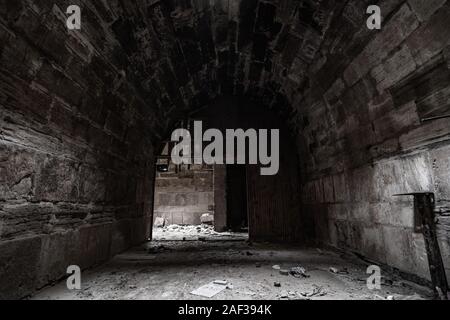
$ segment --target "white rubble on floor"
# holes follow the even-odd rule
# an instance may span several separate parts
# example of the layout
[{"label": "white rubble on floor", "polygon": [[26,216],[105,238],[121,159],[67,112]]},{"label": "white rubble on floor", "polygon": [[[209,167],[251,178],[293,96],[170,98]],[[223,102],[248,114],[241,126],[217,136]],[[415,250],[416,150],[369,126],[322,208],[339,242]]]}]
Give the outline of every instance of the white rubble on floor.
[{"label": "white rubble on floor", "polygon": [[248,238],[248,234],[244,233],[228,232],[216,232],[213,225],[206,224],[196,225],[180,225],[174,224],[166,226],[159,227],[153,228],[153,240],[164,240],[175,241],[179,240],[190,241],[195,240],[193,241],[201,240],[199,241],[212,240],[245,240]]},{"label": "white rubble on floor", "polygon": [[214,221],[214,216],[208,213],[206,213],[202,215],[200,219],[202,223],[203,224],[207,224],[212,225]]}]

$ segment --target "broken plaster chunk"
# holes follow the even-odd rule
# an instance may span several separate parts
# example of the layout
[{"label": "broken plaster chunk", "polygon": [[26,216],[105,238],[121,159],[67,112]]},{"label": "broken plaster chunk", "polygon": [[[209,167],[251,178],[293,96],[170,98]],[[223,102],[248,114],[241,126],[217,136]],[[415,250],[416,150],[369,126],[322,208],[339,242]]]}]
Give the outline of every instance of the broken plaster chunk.
[{"label": "broken plaster chunk", "polygon": [[334,267],[330,267],[329,270],[332,274],[333,273],[337,274],[338,273],[338,269]]},{"label": "broken plaster chunk", "polygon": [[191,292],[191,294],[204,297],[211,298],[226,289],[226,286],[212,283],[203,286]]},{"label": "broken plaster chunk", "polygon": [[305,268],[301,267],[294,267],[290,269],[290,274],[297,278],[304,277],[304,278],[308,278],[311,276],[309,275],[308,275]]},{"label": "broken plaster chunk", "polygon": [[225,280],[216,280],[212,283],[216,284],[221,285],[226,285],[229,283]]},{"label": "broken plaster chunk", "polygon": [[154,223],[154,227],[159,228],[163,228],[166,224],[166,220],[162,217],[156,217]]},{"label": "broken plaster chunk", "polygon": [[278,265],[274,265],[271,267],[275,270],[279,270],[282,268]]},{"label": "broken plaster chunk", "polygon": [[214,216],[208,213],[203,214],[200,218],[201,222],[201,223],[206,224],[213,224],[214,222]]}]

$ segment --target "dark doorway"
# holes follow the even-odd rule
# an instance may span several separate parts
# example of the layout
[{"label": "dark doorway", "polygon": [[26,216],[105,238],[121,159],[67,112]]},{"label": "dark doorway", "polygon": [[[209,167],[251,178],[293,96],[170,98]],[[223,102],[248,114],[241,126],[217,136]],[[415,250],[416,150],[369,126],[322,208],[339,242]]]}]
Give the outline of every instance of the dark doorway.
[{"label": "dark doorway", "polygon": [[235,232],[248,231],[247,195],[246,170],[246,165],[227,165],[227,193],[226,191],[227,199],[227,224],[228,228]]}]

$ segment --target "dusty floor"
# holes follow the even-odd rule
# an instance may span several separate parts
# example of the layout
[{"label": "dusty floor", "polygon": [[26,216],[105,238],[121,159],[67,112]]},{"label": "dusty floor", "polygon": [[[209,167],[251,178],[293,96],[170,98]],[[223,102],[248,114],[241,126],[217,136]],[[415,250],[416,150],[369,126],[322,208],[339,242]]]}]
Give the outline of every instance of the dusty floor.
[{"label": "dusty floor", "polygon": [[[191,294],[192,291],[215,280],[226,280],[229,287],[212,298],[213,299],[341,299],[408,299],[429,298],[430,291],[424,288],[383,273],[382,290],[370,291],[366,286],[366,266],[353,258],[345,258],[334,252],[328,252],[317,249],[305,249],[265,244],[250,244],[246,241],[153,241],[115,257],[111,262],[99,267],[82,273],[82,290],[69,292],[64,281],[35,295],[33,299],[195,299],[207,299]],[[282,275],[279,270],[274,269],[273,265],[278,265],[283,269],[299,266],[306,268],[309,278],[296,278],[291,275]],[[330,271],[331,266],[341,271],[346,269],[347,273],[337,274]],[[280,287],[274,286],[275,281],[279,283]]]}]

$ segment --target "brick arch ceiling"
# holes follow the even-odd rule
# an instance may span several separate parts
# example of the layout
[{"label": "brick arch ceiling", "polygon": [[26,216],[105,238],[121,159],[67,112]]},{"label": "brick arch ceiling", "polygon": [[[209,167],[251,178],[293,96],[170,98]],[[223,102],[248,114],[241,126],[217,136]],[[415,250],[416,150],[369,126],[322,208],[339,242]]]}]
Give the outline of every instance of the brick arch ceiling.
[{"label": "brick arch ceiling", "polygon": [[[170,119],[177,118],[178,114],[204,105],[211,99],[222,94],[246,94],[262,98],[264,103],[290,113],[288,97],[300,92],[307,82],[308,68],[318,52],[334,12],[340,9],[341,5],[332,1],[264,1],[252,0],[238,1],[166,0],[162,1],[132,1],[84,2],[87,8],[85,32],[97,34],[100,42],[95,44],[108,52],[122,73],[135,87],[143,102],[154,111],[155,125],[169,128]],[[112,34],[117,41],[102,44]]]},{"label": "brick arch ceiling", "polygon": [[128,127],[135,140],[141,140],[144,130],[155,142],[172,127],[171,121],[176,120],[185,112],[202,106],[215,97],[226,94],[257,96],[263,103],[288,114],[294,126],[301,127],[301,117],[294,115],[302,104],[311,104],[304,99],[313,99],[333,83],[335,76],[346,64],[346,51],[364,47],[367,35],[360,31],[365,19],[364,14],[368,1],[308,0],[275,0],[271,1],[253,0],[195,0],[97,1],[83,0],[78,2],[82,9],[82,30],[73,32],[66,29],[64,10],[71,3],[63,0],[34,2],[32,6],[27,0],[8,1],[1,14],[6,17],[5,23],[19,38],[10,37],[5,33],[4,45],[14,44],[16,50],[4,54],[5,63],[15,60],[16,51],[26,48],[23,65],[10,65],[23,80],[48,89],[88,118],[100,122],[104,119],[118,117],[121,121],[111,121],[119,127]]}]

